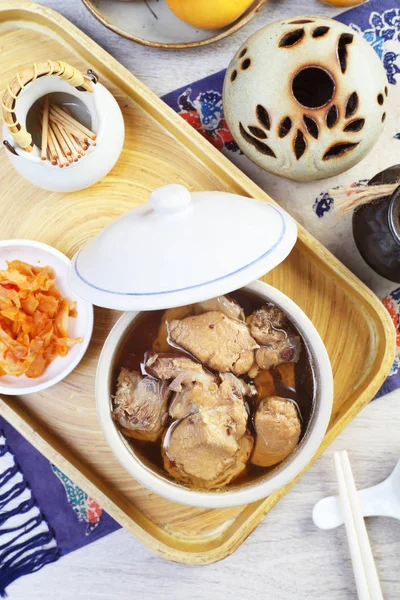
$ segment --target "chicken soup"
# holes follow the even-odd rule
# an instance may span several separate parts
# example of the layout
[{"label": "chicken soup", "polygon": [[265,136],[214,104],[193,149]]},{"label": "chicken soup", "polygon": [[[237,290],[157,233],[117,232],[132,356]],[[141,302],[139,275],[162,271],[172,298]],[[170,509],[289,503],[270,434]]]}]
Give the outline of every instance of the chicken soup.
[{"label": "chicken soup", "polygon": [[200,490],[222,490],[245,485],[268,475],[282,464],[296,448],[306,433],[314,410],[315,386],[312,362],[307,348],[299,333],[280,308],[248,290],[239,290],[229,295],[184,307],[140,313],[122,342],[116,358],[113,385],[113,419],[142,461],[158,473],[190,488]]}]

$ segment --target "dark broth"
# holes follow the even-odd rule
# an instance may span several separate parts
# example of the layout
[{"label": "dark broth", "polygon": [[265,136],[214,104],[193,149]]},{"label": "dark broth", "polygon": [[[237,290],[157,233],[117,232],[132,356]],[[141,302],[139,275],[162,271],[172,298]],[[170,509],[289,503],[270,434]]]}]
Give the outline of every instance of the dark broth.
[{"label": "dark broth", "polygon": [[[302,348],[299,361],[294,365],[294,382],[287,383],[288,378],[281,366],[270,370],[274,387],[274,394],[294,401],[298,407],[302,424],[302,432],[298,447],[305,436],[314,411],[315,399],[315,376],[310,353],[302,337],[293,324],[289,320],[290,328],[300,336]],[[152,345],[157,336],[164,310],[141,313],[134,322],[131,328],[126,334],[118,349],[114,367],[112,386],[113,392],[116,388],[117,379],[121,366],[140,373],[145,354],[152,349]],[[146,442],[131,438],[127,438],[132,447],[143,462],[149,467],[170,480],[175,481],[163,468],[163,462],[161,453],[162,441]],[[244,471],[233,481],[224,487],[225,491],[253,483],[281,468],[292,457],[293,452],[285,461],[272,467],[260,467],[249,463]],[[241,289],[228,294],[241,305],[247,318],[252,312],[266,304],[265,300],[253,292]],[[255,435],[252,418],[257,406],[263,395],[252,400],[246,399],[246,406],[249,413],[248,429]],[[245,376],[241,378],[257,386],[257,377],[254,382]],[[171,352],[177,352],[176,348],[171,347]],[[167,424],[167,428],[172,422],[171,418]]]}]

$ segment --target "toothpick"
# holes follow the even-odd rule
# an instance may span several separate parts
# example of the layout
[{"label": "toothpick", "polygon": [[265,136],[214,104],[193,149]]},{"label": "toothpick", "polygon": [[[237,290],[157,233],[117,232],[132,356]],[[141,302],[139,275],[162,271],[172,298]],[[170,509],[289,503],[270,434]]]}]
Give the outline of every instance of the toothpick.
[{"label": "toothpick", "polygon": [[55,113],[68,122],[74,127],[81,131],[83,133],[87,135],[90,139],[95,140],[97,136],[96,134],[72,117],[69,113],[65,111],[65,109],[60,107],[56,105],[52,105],[52,108]]},{"label": "toothpick", "polygon": [[78,161],[80,156],[77,151],[73,143],[72,137],[60,124],[59,129],[63,137],[71,152],[71,157],[74,162]]},{"label": "toothpick", "polygon": [[55,134],[57,140],[65,156],[68,158],[68,155],[71,155],[71,151],[65,141],[60,131],[59,127],[56,123],[52,123],[52,127]]},{"label": "toothpick", "polygon": [[62,116],[55,112],[52,106],[50,106],[50,119],[55,122],[62,125],[76,137],[83,141],[87,143],[89,140],[88,136],[78,129]]},{"label": "toothpick", "polygon": [[41,159],[46,160],[47,149],[48,139],[48,130],[49,108],[49,99],[46,95],[44,102],[42,121],[42,128],[41,151]]},{"label": "toothpick", "polygon": [[88,150],[89,146],[89,144],[83,142],[74,136],[76,141],[85,152]]},{"label": "toothpick", "polygon": [[53,165],[57,165],[57,154],[53,139],[53,138],[50,126],[49,125],[48,132],[48,150],[49,154],[51,157],[51,161]]},{"label": "toothpick", "polygon": [[52,165],[56,166],[57,164],[57,160],[51,153],[49,148],[48,146],[47,153],[47,157],[49,161],[50,161]]},{"label": "toothpick", "polygon": [[81,157],[86,153],[84,151],[78,142],[72,134],[66,130],[70,140],[76,151],[80,158]]},{"label": "toothpick", "polygon": [[73,121],[71,117],[59,109],[58,107],[51,103],[50,108],[50,114],[53,119],[57,119],[62,122],[67,129],[70,129],[78,132],[80,137],[84,138],[85,142],[89,142],[89,136],[80,129]]},{"label": "toothpick", "polygon": [[54,146],[57,154],[59,167],[62,168],[68,164],[64,155],[59,145],[56,137],[54,131],[52,124],[50,122],[50,126],[49,130],[51,139]]}]

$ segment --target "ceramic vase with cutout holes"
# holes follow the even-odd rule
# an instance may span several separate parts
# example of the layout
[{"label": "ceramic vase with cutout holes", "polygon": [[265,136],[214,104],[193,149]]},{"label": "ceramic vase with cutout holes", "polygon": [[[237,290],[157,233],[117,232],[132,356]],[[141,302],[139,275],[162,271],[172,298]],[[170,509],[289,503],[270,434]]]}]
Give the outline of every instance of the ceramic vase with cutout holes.
[{"label": "ceramic vase with cutout holes", "polygon": [[225,116],[233,137],[243,152],[260,167],[275,174],[297,181],[310,181],[334,176],[351,168],[366,156],[377,141],[384,126],[388,92],[388,84],[385,71],[374,49],[357,33],[346,25],[330,19],[314,17],[296,17],[273,23],[259,30],[244,43],[231,62],[225,77],[223,96]]},{"label": "ceramic vase with cutout holes", "polygon": [[[32,134],[34,146],[33,151],[28,152],[17,146],[7,126],[3,125],[3,139],[13,148],[15,153],[5,150],[10,161],[19,174],[34,185],[43,189],[56,192],[74,192],[88,187],[98,182],[112,169],[119,157],[124,143],[124,122],[120,108],[112,94],[99,82],[93,82],[93,92],[81,91],[54,75],[39,78],[27,85],[20,93],[15,103],[15,113],[21,125]],[[77,162],[73,162],[68,168],[60,168],[51,164],[49,160],[43,161],[40,156],[40,112],[42,100],[47,94],[54,103],[68,107],[75,118],[96,133],[96,146],[90,146],[85,156]]]}]

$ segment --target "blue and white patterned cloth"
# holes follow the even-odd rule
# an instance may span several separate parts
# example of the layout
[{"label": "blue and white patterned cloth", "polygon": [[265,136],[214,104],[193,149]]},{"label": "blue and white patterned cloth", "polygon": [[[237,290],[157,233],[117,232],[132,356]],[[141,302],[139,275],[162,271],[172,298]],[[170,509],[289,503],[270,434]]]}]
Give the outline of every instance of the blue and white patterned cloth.
[{"label": "blue and white patterned cloth", "polygon": [[222,103],[222,89],[225,70],[166,95],[163,99],[273,198],[329,249],[383,300],[391,315],[398,333],[397,357],[390,376],[378,395],[382,395],[400,386],[400,329],[399,322],[400,300],[400,288],[376,274],[362,259],[356,247],[352,234],[351,215],[338,218],[335,213],[333,200],[328,191],[337,186],[347,186],[358,182],[367,181],[384,169],[400,162],[400,0],[372,0],[342,14],[337,19],[353,28],[371,44],[381,59],[386,70],[390,89],[388,114],[385,129],[379,142],[368,156],[353,168],[340,176],[320,181],[296,183],[266,172],[250,161],[238,148],[232,138],[224,118]]},{"label": "blue and white patterned cloth", "polygon": [[5,594],[5,588],[21,576],[35,572],[47,564],[58,560],[61,556],[96,540],[118,529],[119,525],[93,500],[49,461],[0,416],[0,598]]},{"label": "blue and white patterned cloth", "polygon": [[4,435],[0,432],[0,569],[1,594],[7,583],[15,579],[15,575],[20,575],[33,572],[49,562],[53,562],[58,559],[60,552],[53,533],[50,529],[41,509],[38,505],[29,486],[20,469]]},{"label": "blue and white patterned cloth", "polygon": [[[333,200],[327,192],[338,184],[345,185],[369,179],[379,171],[400,161],[400,0],[372,0],[338,17],[340,21],[348,24],[363,35],[374,47],[384,64],[392,90],[391,96],[393,107],[380,143],[371,154],[353,169],[337,178],[319,182],[300,184],[283,180],[261,170],[240,153],[225,123],[222,105],[223,71],[167,95],[164,100],[213,144],[222,151],[335,254],[382,298],[393,319],[398,332],[398,355],[391,374],[381,391],[381,395],[400,386],[400,331],[399,324],[400,288],[376,275],[361,259],[353,241],[350,218],[338,219],[333,212]],[[4,594],[7,586],[20,576],[33,572],[73,550],[81,547],[113,531],[119,527],[101,507],[39,453],[0,416],[0,596]]]}]

